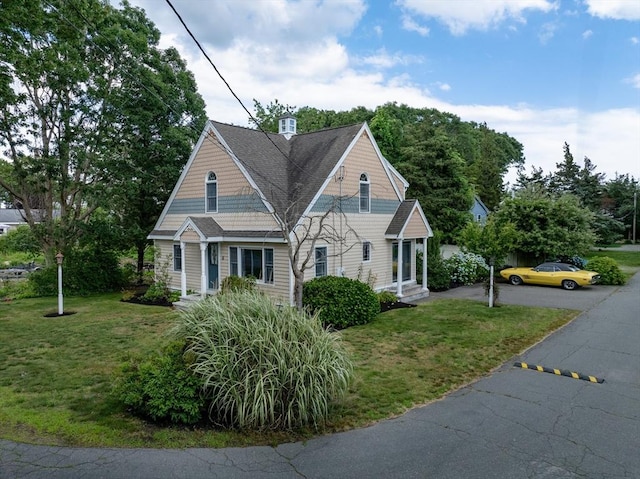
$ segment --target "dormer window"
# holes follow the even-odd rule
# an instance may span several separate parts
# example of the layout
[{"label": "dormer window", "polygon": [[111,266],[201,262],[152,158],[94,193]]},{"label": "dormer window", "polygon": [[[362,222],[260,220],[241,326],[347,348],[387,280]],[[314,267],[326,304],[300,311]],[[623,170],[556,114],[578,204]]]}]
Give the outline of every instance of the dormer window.
[{"label": "dormer window", "polygon": [[279,134],[282,134],[288,141],[292,136],[296,134],[297,126],[296,118],[289,114],[287,114],[279,119]]},{"label": "dormer window", "polygon": [[217,212],[217,178],[215,172],[208,172],[206,180],[206,212]]},{"label": "dormer window", "polygon": [[366,213],[370,212],[370,184],[368,176],[366,173],[362,173],[360,177],[359,196],[359,211],[362,213]]}]

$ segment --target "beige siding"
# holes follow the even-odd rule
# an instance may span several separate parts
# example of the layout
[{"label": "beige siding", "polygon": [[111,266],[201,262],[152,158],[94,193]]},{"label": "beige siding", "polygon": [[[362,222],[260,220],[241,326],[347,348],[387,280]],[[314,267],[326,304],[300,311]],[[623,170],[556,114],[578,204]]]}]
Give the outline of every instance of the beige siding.
[{"label": "beige siding", "polygon": [[211,170],[216,174],[218,182],[218,196],[226,196],[247,194],[251,191],[250,184],[226,151],[212,134],[205,140],[196,155],[185,178],[176,194],[176,199],[197,198],[203,198],[205,194],[205,181],[208,174]]},{"label": "beige siding", "polygon": [[404,238],[422,238],[428,236],[428,232],[426,227],[419,213],[416,210],[413,214],[408,223],[404,233]]},{"label": "beige siding", "polygon": [[[342,182],[342,195],[357,197],[359,193],[360,174],[365,173],[369,176],[371,197],[381,199],[399,199],[393,188],[393,183],[389,178],[376,153],[373,145],[367,135],[362,135],[352,149],[344,162],[344,179]],[[340,183],[336,181],[331,181],[322,193],[328,195],[340,195]]]},{"label": "beige siding", "polygon": [[201,239],[200,238],[199,234],[195,231],[191,229],[186,229],[183,233],[180,238],[181,241],[198,241]]},{"label": "beige siding", "polygon": [[173,244],[178,244],[171,241],[163,241],[155,240],[155,246],[157,251],[155,267],[156,273],[159,273],[162,268],[166,267],[169,278],[170,288],[175,289],[180,289],[180,272],[175,272],[173,269]]}]

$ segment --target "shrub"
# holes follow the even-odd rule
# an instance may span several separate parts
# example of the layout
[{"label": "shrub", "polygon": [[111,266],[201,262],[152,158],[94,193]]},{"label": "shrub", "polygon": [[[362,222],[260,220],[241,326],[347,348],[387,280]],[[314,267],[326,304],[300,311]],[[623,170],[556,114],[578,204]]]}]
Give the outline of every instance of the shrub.
[{"label": "shrub", "polygon": [[256,291],[239,291],[207,298],[195,304],[182,314],[174,333],[189,340],[188,353],[193,357],[192,369],[203,381],[209,403],[209,416],[214,423],[233,428],[274,429],[323,424],[326,420],[331,401],[346,394],[352,372],[352,365],[336,334],[324,330],[317,316],[311,316],[292,307],[277,305],[274,300]]},{"label": "shrub", "polygon": [[449,270],[446,265],[445,262],[441,257],[437,256],[438,257],[429,258],[429,262],[427,266],[428,270],[427,269],[428,277],[427,275],[428,288],[432,291],[443,291],[449,289],[451,282],[451,276]]},{"label": "shrub", "polygon": [[[117,256],[113,252],[90,249],[79,249],[68,252],[65,256],[63,266],[63,288],[66,293],[73,294],[87,294],[100,292],[119,291],[124,285],[124,277],[119,265]],[[30,274],[28,280],[34,293],[38,296],[52,296],[57,294],[57,265],[52,265],[41,270],[36,271]]]},{"label": "shrub", "polygon": [[586,269],[592,271],[598,272],[601,275],[599,283],[606,285],[625,285],[626,279],[615,260],[609,257],[604,256],[602,257],[597,257],[590,260],[587,264]]},{"label": "shrub", "polygon": [[222,293],[231,292],[255,290],[256,279],[252,277],[241,277],[233,275],[229,275],[223,279],[220,285],[220,289]]},{"label": "shrub", "polygon": [[359,281],[344,277],[332,276],[326,276],[313,279],[303,284],[303,305],[313,313],[317,312],[323,324],[337,329],[341,329],[356,325],[366,324],[373,320],[380,311],[380,305],[376,293],[366,284]]},{"label": "shrub", "polygon": [[202,392],[203,380],[191,372],[184,359],[184,341],[171,343],[159,354],[152,355],[142,360],[131,360],[123,366],[121,376],[117,378],[114,393],[134,414],[154,421],[167,422],[179,424],[195,424],[202,419],[205,408],[205,398]]},{"label": "shrub", "polygon": [[458,253],[444,261],[450,273],[451,281],[458,284],[470,285],[487,278],[489,273],[489,267],[482,256],[472,253]]},{"label": "shrub", "polygon": [[397,301],[398,301],[398,297],[393,292],[385,290],[378,293],[377,294],[378,300],[380,304],[387,303],[393,303]]}]

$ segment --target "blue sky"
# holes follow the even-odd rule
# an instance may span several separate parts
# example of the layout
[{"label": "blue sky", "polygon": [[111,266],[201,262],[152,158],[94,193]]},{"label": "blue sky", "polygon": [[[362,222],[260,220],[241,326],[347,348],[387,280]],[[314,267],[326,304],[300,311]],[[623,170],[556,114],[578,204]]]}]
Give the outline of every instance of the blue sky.
[{"label": "blue sky", "polygon": [[[617,173],[628,173],[640,180],[640,0],[398,0],[394,1],[354,0],[170,0],[246,107],[253,112],[253,98],[266,105],[276,98],[282,103],[298,107],[309,106],[321,109],[347,110],[361,105],[371,109],[390,101],[417,107],[431,107],[457,114],[464,120],[486,122],[490,128],[508,133],[523,143],[528,172],[533,164],[551,172],[561,160],[564,141],[570,144],[573,155],[580,163],[587,155],[610,180]],[[162,33],[161,47],[176,46],[195,75],[210,119],[248,126],[246,113],[197,49],[166,2],[157,0],[130,0],[133,5],[143,7]]]}]

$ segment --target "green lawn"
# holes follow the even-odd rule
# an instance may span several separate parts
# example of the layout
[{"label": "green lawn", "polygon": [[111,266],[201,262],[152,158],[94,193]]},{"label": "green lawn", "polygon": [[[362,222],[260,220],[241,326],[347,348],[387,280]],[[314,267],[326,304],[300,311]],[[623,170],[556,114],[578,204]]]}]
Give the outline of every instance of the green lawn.
[{"label": "green lawn", "polygon": [[118,293],[84,298],[65,298],[65,311],[76,311],[73,315],[51,318],[43,317],[57,308],[57,298],[42,298],[0,303],[0,438],[45,444],[129,447],[220,447],[256,444],[272,444],[309,437],[316,433],[348,429],[399,414],[411,407],[428,402],[485,374],[574,317],[574,311],[508,306],[489,309],[484,303],[460,300],[440,300],[426,303],[415,308],[395,310],[380,315],[369,325],[348,329],[340,333],[354,358],[356,378],[345,402],[334,409],[328,429],[321,431],[304,431],[281,433],[245,433],[222,431],[211,428],[175,428],[154,426],[128,416],[110,394],[113,375],[128,355],[157,349],[166,340],[165,333],[176,319],[176,313],[166,308],[120,303]]}]

